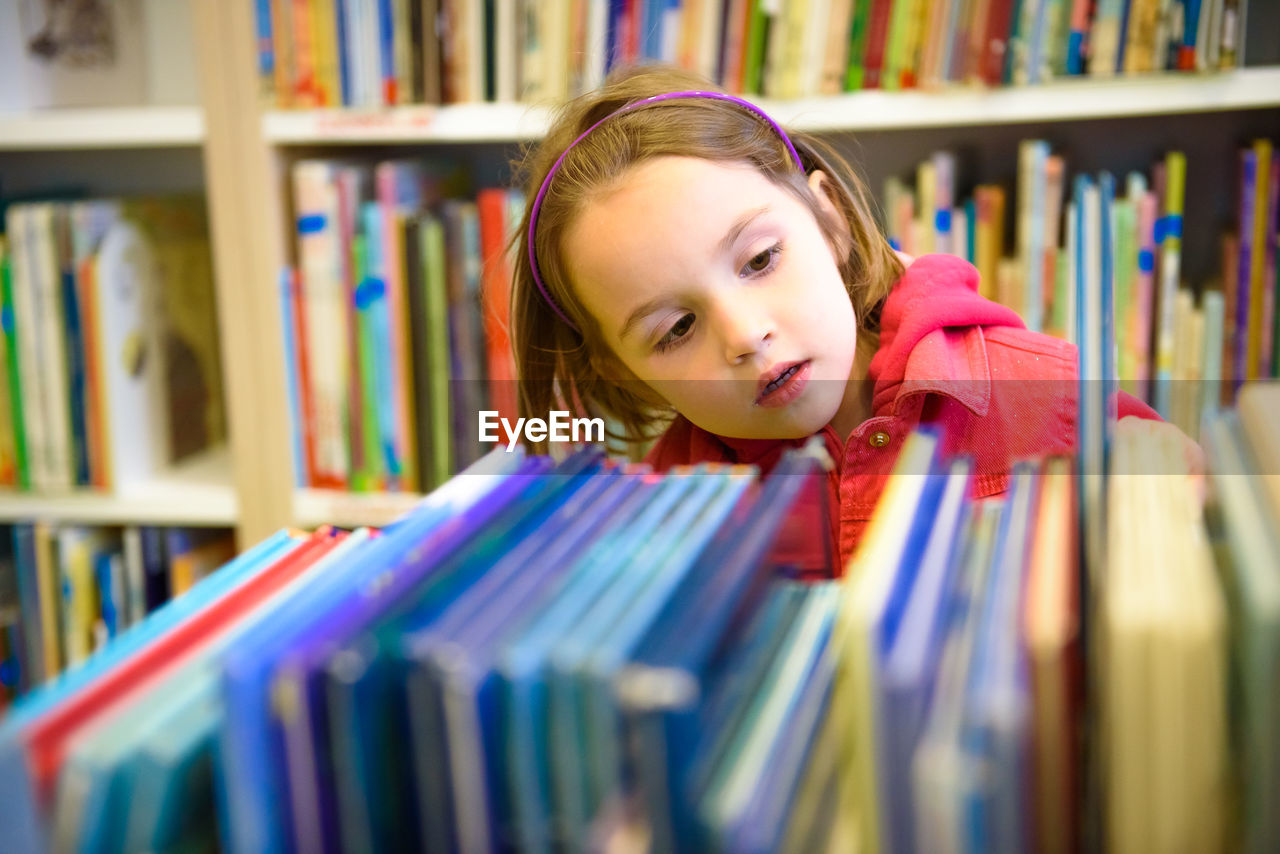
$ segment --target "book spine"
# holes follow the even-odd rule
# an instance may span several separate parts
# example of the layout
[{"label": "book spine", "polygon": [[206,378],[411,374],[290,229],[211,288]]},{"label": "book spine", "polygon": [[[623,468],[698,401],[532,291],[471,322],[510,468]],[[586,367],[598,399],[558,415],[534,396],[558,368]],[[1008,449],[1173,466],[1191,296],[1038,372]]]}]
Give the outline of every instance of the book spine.
[{"label": "book spine", "polygon": [[1079,75],[1084,73],[1090,27],[1090,0],[1070,0],[1071,4],[1065,66],[1065,72],[1069,75]]},{"label": "book spine", "polygon": [[350,359],[346,345],[346,298],[342,286],[341,251],[337,229],[337,200],[331,165],[322,161],[304,161],[295,166],[294,183],[299,265],[302,278],[307,314],[304,333],[311,380],[316,458],[312,469],[316,486],[341,488],[345,485],[350,461],[347,447],[345,407]]},{"label": "book spine", "polygon": [[1170,387],[1168,383],[1173,359],[1173,305],[1180,283],[1182,220],[1186,165],[1185,156],[1180,152],[1170,152],[1165,158],[1165,202],[1161,230],[1156,239],[1160,248],[1159,267],[1159,322],[1156,352],[1156,374],[1155,407],[1162,417],[1168,412]]},{"label": "book spine", "polygon": [[274,97],[273,89],[275,84],[275,65],[276,61],[273,42],[272,0],[255,0],[255,28],[260,94],[263,104],[269,105],[273,103]]},{"label": "book spine", "polygon": [[13,441],[14,484],[20,489],[30,489],[31,485],[26,436],[24,428],[22,382],[22,371],[19,361],[18,333],[13,293],[14,234],[10,232],[11,236],[0,264],[0,330],[3,334],[5,385],[5,397],[0,403],[8,412]]},{"label": "book spine", "polygon": [[313,0],[292,0],[291,9],[291,20],[293,28],[294,72],[292,83],[292,105],[309,108],[317,106],[317,96],[314,31],[311,22],[312,4]]},{"label": "book spine", "polygon": [[19,523],[12,527],[12,545],[23,626],[24,654],[24,687],[28,690],[44,682],[52,674],[46,671],[45,629],[35,546],[34,530],[32,524]]},{"label": "book spine", "polygon": [[69,208],[64,205],[56,209],[54,223],[55,230],[54,239],[58,260],[57,273],[62,299],[65,358],[67,369],[68,396],[67,400],[70,431],[70,456],[73,484],[79,486],[92,486],[90,462],[86,396],[87,390],[83,320],[75,275],[70,233],[72,226]]},{"label": "book spine", "polygon": [[848,64],[851,44],[851,29],[855,4],[858,0],[831,0],[826,32],[822,50],[822,61],[816,91],[819,95],[835,95],[843,91]]},{"label": "book spine", "polygon": [[357,307],[357,290],[361,282],[363,260],[356,258],[355,241],[360,228],[358,222],[362,199],[362,171],[357,167],[340,166],[336,169],[334,183],[337,196],[337,245],[340,257],[341,291],[344,301],[344,313],[342,319],[348,352],[353,360],[346,388],[347,443],[350,469],[353,473],[363,472],[367,469],[365,449],[364,422],[362,417],[364,388],[362,373],[358,366],[360,348],[359,315]]},{"label": "book spine", "polygon": [[480,255],[483,265],[484,328],[487,345],[491,402],[501,417],[514,419],[518,409],[515,391],[515,372],[509,334],[510,322],[509,314],[510,282],[505,243],[507,204],[506,190],[491,188],[479,191],[476,201],[480,230]]},{"label": "book spine", "polygon": [[1264,293],[1262,335],[1259,369],[1259,375],[1264,378],[1277,376],[1274,370],[1276,346],[1277,342],[1274,333],[1276,309],[1276,244],[1280,213],[1280,151],[1272,150],[1269,174],[1269,192],[1266,206],[1267,214],[1263,237],[1265,247],[1261,287]]},{"label": "book spine", "polygon": [[844,91],[857,91],[865,87],[865,68],[870,21],[870,10],[876,0],[855,0],[849,34],[849,44],[844,85]]},{"label": "book spine", "polygon": [[291,445],[295,487],[304,489],[308,484],[308,475],[304,436],[304,418],[300,390],[300,366],[298,360],[298,345],[293,308],[296,276],[293,268],[282,268],[279,278],[279,289],[283,342],[286,364],[286,384],[289,416],[291,425]]},{"label": "book spine", "polygon": [[54,204],[42,203],[35,206],[36,237],[37,305],[38,322],[42,325],[41,381],[45,389],[44,401],[45,407],[47,470],[50,476],[47,486],[53,489],[69,489],[75,482],[70,411],[69,371],[61,270],[58,260],[58,209]]},{"label": "book spine", "polygon": [[362,396],[359,410],[351,412],[351,423],[361,423],[360,434],[363,439],[359,455],[360,465],[352,467],[351,488],[356,491],[381,490],[383,469],[380,447],[381,436],[379,394],[379,326],[377,314],[385,305],[385,293],[382,281],[373,276],[370,268],[369,249],[372,242],[366,232],[355,236],[352,248],[358,283],[355,302],[353,309],[358,326],[357,372],[360,377]]},{"label": "book spine", "polygon": [[316,106],[331,107],[341,104],[341,85],[338,52],[335,0],[312,0],[310,14],[313,54]]},{"label": "book spine", "polygon": [[1269,140],[1259,139],[1253,145],[1254,157],[1253,208],[1251,220],[1252,230],[1249,265],[1250,287],[1249,322],[1246,379],[1254,380],[1267,375],[1263,366],[1263,334],[1266,298],[1264,284],[1268,231],[1268,204],[1271,183],[1270,170],[1272,158],[1272,148]]},{"label": "book spine", "polygon": [[294,83],[296,59],[293,38],[292,7],[294,0],[269,0],[271,21],[272,40],[274,59],[272,84],[274,91],[274,106],[283,110],[294,105]]},{"label": "book spine", "polygon": [[432,449],[429,458],[432,464],[430,475],[423,487],[433,488],[443,483],[455,470],[451,437],[451,384],[462,380],[451,373],[447,271],[447,255],[444,226],[439,218],[431,216],[424,223],[420,233],[424,291],[423,298],[426,326],[425,332],[427,356],[425,371],[429,377],[430,444]]}]

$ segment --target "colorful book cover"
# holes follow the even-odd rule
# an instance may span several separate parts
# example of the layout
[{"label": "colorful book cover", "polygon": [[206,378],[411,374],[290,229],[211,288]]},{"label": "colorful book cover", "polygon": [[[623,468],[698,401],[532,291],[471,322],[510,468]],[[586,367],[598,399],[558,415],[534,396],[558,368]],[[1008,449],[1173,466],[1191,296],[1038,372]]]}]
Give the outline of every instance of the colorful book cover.
[{"label": "colorful book cover", "polygon": [[294,166],[293,183],[299,270],[302,281],[306,318],[302,328],[311,390],[315,458],[310,468],[316,488],[344,488],[349,475],[350,459],[347,426],[350,415],[348,409],[350,373],[355,354],[348,352],[348,296],[344,288],[342,254],[348,249],[341,244],[337,223],[339,216],[338,194],[334,186],[334,164],[326,161],[301,161]]},{"label": "colorful book cover", "polygon": [[11,384],[17,380],[16,366],[9,362],[16,355],[13,348],[14,328],[10,295],[10,260],[5,238],[0,235],[0,486],[19,486],[21,482],[20,470],[26,463],[19,460],[18,444],[23,441],[20,417],[12,404],[15,398]]},{"label": "colorful book cover", "polygon": [[359,434],[363,439],[358,454],[353,453],[350,488],[356,491],[381,491],[384,487],[386,471],[383,444],[391,425],[381,423],[387,413],[379,392],[387,383],[380,381],[380,374],[385,368],[385,360],[379,359],[379,352],[386,340],[379,335],[384,332],[387,309],[385,287],[381,279],[371,274],[368,256],[370,241],[368,233],[359,233],[353,238],[352,251],[357,279],[353,316],[358,328],[355,371],[359,375],[362,392],[359,408],[351,412],[350,423],[360,425]]}]

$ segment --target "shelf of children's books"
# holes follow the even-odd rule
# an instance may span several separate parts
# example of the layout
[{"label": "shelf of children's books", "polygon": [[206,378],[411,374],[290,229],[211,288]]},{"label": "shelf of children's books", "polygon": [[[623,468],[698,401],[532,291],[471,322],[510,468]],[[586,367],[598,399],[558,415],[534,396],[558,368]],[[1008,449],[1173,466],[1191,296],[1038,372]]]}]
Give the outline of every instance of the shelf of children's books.
[{"label": "shelf of children's books", "polygon": [[0,491],[0,521],[37,520],[94,524],[137,524],[211,526],[234,526],[238,521],[238,503],[231,479],[230,455],[226,448],[219,448],[196,455],[159,474],[152,480],[131,485],[111,493],[82,489],[53,493],[42,493],[7,490]]},{"label": "shelf of children's books", "polygon": [[0,150],[155,148],[200,146],[205,138],[204,116],[200,108],[193,106],[146,106],[134,108],[54,109],[21,113],[0,113]]},{"label": "shelf of children's books", "polygon": [[313,528],[323,524],[330,524],[347,528],[353,528],[365,526],[382,527],[394,521],[422,500],[423,496],[416,493],[377,492],[359,493],[323,489],[306,488],[296,490],[294,496],[294,525],[305,528]]},{"label": "shelf of children's books", "polygon": [[[953,88],[940,91],[873,91],[782,101],[760,98],[753,99],[788,127],[813,132],[896,130],[1177,114],[1280,107],[1280,67],[1263,67],[1200,75],[1182,73],[1111,78],[1062,80],[1042,85],[1000,88]],[[550,114],[546,108],[516,103],[477,103],[456,105],[399,107],[383,110],[300,110],[267,112],[262,120],[266,140],[276,145],[512,142],[539,138],[548,126]]]}]

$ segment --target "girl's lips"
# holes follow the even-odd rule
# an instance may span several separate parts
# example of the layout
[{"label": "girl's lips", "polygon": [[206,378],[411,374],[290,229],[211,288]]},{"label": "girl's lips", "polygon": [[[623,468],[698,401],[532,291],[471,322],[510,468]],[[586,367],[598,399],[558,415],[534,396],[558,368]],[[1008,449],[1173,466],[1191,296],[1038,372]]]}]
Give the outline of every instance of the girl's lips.
[{"label": "girl's lips", "polygon": [[[810,374],[811,364],[808,360],[781,366],[761,379],[761,389],[755,401],[756,405],[769,408],[785,406],[801,394],[807,384]],[[779,377],[785,377],[779,382]]]}]

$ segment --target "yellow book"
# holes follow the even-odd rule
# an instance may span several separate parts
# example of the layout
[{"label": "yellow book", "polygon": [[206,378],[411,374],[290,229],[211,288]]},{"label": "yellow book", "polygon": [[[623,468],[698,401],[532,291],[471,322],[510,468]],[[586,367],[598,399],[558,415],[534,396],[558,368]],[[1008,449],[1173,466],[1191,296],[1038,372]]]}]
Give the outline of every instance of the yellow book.
[{"label": "yellow book", "polygon": [[917,254],[928,254],[936,251],[934,220],[937,198],[937,172],[933,159],[921,162],[917,170],[917,190],[918,196],[917,221],[919,228],[920,241],[914,248]]},{"label": "yellow book", "polygon": [[62,593],[58,565],[56,530],[46,523],[38,522],[33,525],[34,531],[37,588],[40,606],[41,640],[44,662],[43,670],[46,680],[50,679],[61,671],[64,663],[62,623]]},{"label": "yellow book", "polygon": [[877,737],[875,716],[869,712],[873,707],[874,687],[878,679],[878,659],[873,630],[880,622],[918,504],[928,480],[927,471],[939,439],[926,434],[914,434],[906,441],[863,539],[844,574],[844,595],[831,644],[839,658],[833,688],[831,715],[849,723],[839,765],[842,808],[853,810],[858,817],[858,850],[864,854],[876,854],[880,849],[879,807],[875,756]]},{"label": "yellow book", "polygon": [[312,53],[314,69],[315,105],[322,107],[340,106],[342,102],[340,71],[336,30],[335,5],[331,0],[310,0],[310,13]]}]

